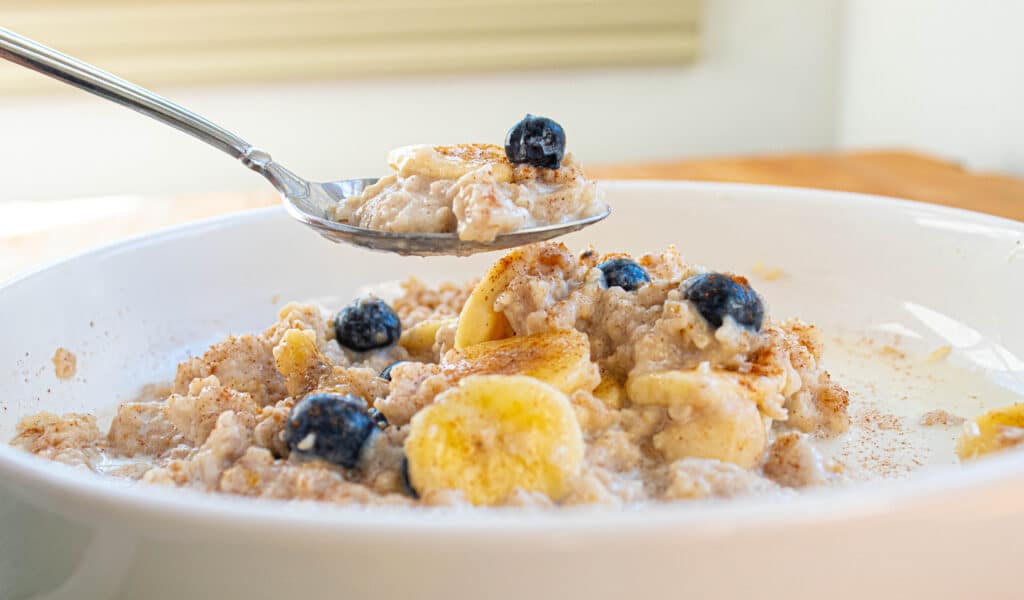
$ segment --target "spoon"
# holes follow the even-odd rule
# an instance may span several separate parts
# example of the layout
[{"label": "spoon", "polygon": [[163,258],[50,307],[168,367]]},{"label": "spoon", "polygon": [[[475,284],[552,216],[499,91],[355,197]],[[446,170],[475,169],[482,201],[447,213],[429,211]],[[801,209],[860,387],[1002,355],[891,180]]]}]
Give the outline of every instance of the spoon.
[{"label": "spoon", "polygon": [[348,243],[371,249],[407,255],[466,255],[509,248],[546,240],[575,231],[604,219],[610,211],[574,221],[525,229],[499,235],[494,241],[486,242],[461,240],[455,233],[399,233],[357,227],[334,221],[329,216],[333,207],[345,198],[358,194],[377,179],[352,179],[327,182],[314,182],[303,179],[272,160],[269,154],[256,148],[238,136],[180,105],[100,69],[0,27],[0,57],[129,108],[185,132],[238,159],[247,167],[265,177],[282,195],[285,208],[294,218],[312,228],[330,241]]}]

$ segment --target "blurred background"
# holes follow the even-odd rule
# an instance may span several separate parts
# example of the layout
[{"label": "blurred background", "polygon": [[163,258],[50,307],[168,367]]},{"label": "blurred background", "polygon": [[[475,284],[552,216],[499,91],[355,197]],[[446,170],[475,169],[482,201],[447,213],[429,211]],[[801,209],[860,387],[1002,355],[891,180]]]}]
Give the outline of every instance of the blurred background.
[{"label": "blurred background", "polygon": [[[0,0],[0,24],[155,89],[232,129],[302,175],[314,179],[381,174],[389,148],[414,142],[502,141],[505,130],[526,112],[551,116],[566,126],[570,150],[588,164],[869,148],[900,148],[920,151],[976,169],[1024,175],[1024,35],[1024,3],[1012,1],[888,0],[409,0],[151,0]],[[5,178],[0,202],[121,194],[166,194],[266,189],[266,183],[216,151],[159,124],[6,62],[0,62],[0,160]]]}]

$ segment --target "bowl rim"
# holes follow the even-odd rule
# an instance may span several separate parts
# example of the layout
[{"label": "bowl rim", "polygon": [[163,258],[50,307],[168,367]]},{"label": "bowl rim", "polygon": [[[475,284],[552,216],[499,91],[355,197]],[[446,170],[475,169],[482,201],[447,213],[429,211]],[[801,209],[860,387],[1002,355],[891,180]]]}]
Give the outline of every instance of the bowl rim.
[{"label": "bowl rim", "polygon": [[[6,444],[0,444],[0,474],[6,486],[31,500],[48,493],[92,511],[224,530],[251,531],[256,524],[264,536],[269,528],[305,539],[327,535],[395,535],[407,540],[436,541],[436,534],[475,536],[483,533],[511,538],[536,535],[613,536],[645,535],[661,530],[700,536],[838,521],[850,521],[907,512],[928,506],[938,508],[958,491],[978,496],[1012,482],[1014,476],[1024,476],[1024,451],[1012,451],[957,467],[952,465],[928,467],[905,479],[878,481],[805,492],[782,498],[742,498],[724,502],[661,504],[647,504],[636,507],[570,507],[555,509],[472,509],[340,506],[311,501],[301,502],[238,497],[120,481],[34,456]],[[788,201],[814,205],[854,202],[883,207],[883,211],[921,217],[941,217],[996,229],[1024,238],[1024,222],[957,208],[883,196],[831,190],[750,184],[659,180],[611,180],[600,185],[620,189],[672,188],[679,191],[730,192],[784,195]],[[95,260],[127,248],[187,236],[204,234],[227,225],[277,218],[286,212],[280,205],[230,213],[130,237],[65,257],[0,282],[0,293],[44,274],[51,269],[78,260]]]}]

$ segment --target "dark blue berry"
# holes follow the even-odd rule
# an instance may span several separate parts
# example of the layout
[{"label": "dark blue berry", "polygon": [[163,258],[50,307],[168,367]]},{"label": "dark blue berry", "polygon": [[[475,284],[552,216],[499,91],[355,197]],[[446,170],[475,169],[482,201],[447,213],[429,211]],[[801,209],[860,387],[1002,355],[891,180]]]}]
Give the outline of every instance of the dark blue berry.
[{"label": "dark blue berry", "polygon": [[373,407],[370,407],[367,411],[367,415],[376,426],[380,429],[386,429],[389,423],[387,419],[380,411]]},{"label": "dark blue berry", "polygon": [[290,414],[283,433],[283,438],[293,453],[303,457],[316,458],[351,469],[357,466],[362,448],[377,428],[372,419],[368,416],[365,402],[357,396],[332,394],[315,394],[306,397],[294,406]]},{"label": "dark blue berry", "polygon": [[649,283],[651,279],[647,271],[633,260],[626,258],[617,258],[600,263],[597,267],[602,271],[606,287],[619,287],[627,291],[635,291],[645,283]]},{"label": "dark blue berry", "polygon": [[414,498],[420,497],[413,487],[409,478],[408,461],[407,457],[403,457],[401,464],[400,470],[402,481],[408,493]]},{"label": "dark blue berry", "polygon": [[690,277],[681,284],[681,289],[685,298],[694,304],[700,314],[715,328],[720,327],[725,317],[730,316],[741,326],[755,330],[760,330],[763,323],[764,308],[762,300],[743,278],[736,278],[718,273],[705,273]]},{"label": "dark blue berry", "polygon": [[505,144],[505,152],[509,161],[516,164],[526,164],[543,168],[556,169],[560,167],[565,154],[566,139],[564,130],[559,124],[550,119],[527,114],[525,118],[517,123],[507,134]]},{"label": "dark blue berry", "polygon": [[335,329],[337,341],[344,347],[358,351],[365,351],[389,346],[397,342],[401,333],[401,323],[395,311],[385,302],[376,298],[360,298],[340,311],[335,320]]},{"label": "dark blue berry", "polygon": [[392,381],[391,372],[394,367],[400,364],[402,364],[409,361],[395,361],[387,366],[380,374],[379,377],[387,381]]}]

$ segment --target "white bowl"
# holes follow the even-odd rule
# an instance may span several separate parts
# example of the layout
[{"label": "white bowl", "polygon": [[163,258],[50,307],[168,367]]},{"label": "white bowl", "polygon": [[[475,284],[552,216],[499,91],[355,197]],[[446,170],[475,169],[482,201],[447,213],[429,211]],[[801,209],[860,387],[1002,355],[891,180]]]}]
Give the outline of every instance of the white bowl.
[{"label": "white bowl", "polygon": [[[103,479],[2,446],[0,450],[0,597],[243,598],[267,597],[492,598],[761,597],[809,598],[916,597],[1014,597],[1016,568],[1024,541],[1024,455],[1012,453],[967,466],[928,469],[910,479],[808,494],[786,502],[745,501],[667,506],[639,510],[475,511],[433,513],[281,503],[196,494]],[[571,246],[644,252],[675,243],[691,261],[745,273],[757,261],[784,268],[790,277],[758,285],[776,315],[800,315],[828,328],[863,329],[885,322],[901,324],[936,343],[950,343],[999,384],[1021,386],[1024,349],[1024,224],[957,210],[861,195],[756,186],[648,182],[606,184],[614,217],[565,241]],[[142,384],[172,377],[175,362],[230,333],[260,330],[274,319],[275,307],[288,299],[349,298],[361,287],[414,274],[429,281],[477,276],[494,255],[460,259],[405,259],[327,243],[273,208],[226,217],[116,244],[57,264],[0,287],[0,439],[9,440],[20,417],[39,411],[93,411],[109,417],[118,402],[132,397]],[[72,381],[58,382],[49,359],[58,345],[77,352],[80,372]],[[922,305],[939,318],[925,324],[913,308]]]}]

